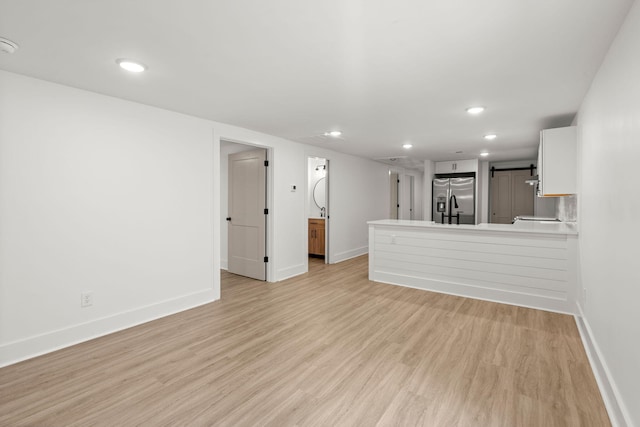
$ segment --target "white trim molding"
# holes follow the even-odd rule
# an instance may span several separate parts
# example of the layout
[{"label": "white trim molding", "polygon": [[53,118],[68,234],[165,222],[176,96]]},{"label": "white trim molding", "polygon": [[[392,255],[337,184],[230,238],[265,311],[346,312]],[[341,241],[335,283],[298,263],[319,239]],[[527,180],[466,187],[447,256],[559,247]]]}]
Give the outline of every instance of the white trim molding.
[{"label": "white trim molding", "polygon": [[298,264],[293,266],[278,270],[278,276],[276,281],[282,281],[290,278],[295,276],[303,274],[307,272],[307,265],[303,264]]},{"label": "white trim molding", "polygon": [[111,315],[68,327],[0,345],[0,367],[6,366],[77,344],[167,316],[216,301],[213,288],[202,291]]},{"label": "white trim molding", "polygon": [[621,397],[618,389],[597,343],[587,320],[583,313],[582,306],[578,302],[578,314],[574,316],[581,338],[593,372],[599,388],[613,427],[630,427],[633,425],[628,411]]},{"label": "white trim molding", "polygon": [[356,248],[350,250],[337,253],[333,255],[332,259],[332,263],[337,263],[341,262],[363,255],[367,254],[369,249],[367,245],[362,247]]}]

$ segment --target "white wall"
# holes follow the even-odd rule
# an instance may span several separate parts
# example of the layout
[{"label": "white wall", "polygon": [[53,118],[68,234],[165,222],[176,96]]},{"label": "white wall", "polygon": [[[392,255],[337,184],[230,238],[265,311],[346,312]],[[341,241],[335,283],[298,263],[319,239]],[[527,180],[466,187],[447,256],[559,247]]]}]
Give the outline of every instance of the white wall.
[{"label": "white wall", "polygon": [[[0,71],[0,270],[0,366],[205,303],[220,298],[219,273],[222,250],[221,139],[267,148],[272,152],[270,175],[273,187],[267,204],[274,216],[269,244],[271,280],[277,281],[307,271],[307,216],[306,191],[290,192],[291,183],[306,189],[307,157],[314,148],[269,135]],[[367,252],[367,220],[385,218],[388,196],[387,167],[375,162],[322,149],[321,157],[332,159],[332,211],[331,246],[334,262]],[[80,309],[80,292],[93,291],[94,305]]]},{"label": "white wall", "polygon": [[414,178],[414,220],[424,220],[425,215],[423,209],[423,205],[424,189],[423,191],[424,174],[416,171],[412,171],[411,174]]},{"label": "white wall", "polygon": [[[537,197],[536,195],[534,202],[534,215],[539,217],[554,218],[558,218],[564,221],[569,221],[573,218],[559,216],[557,211],[557,207],[560,201],[567,197]],[[575,222],[574,218],[571,222]]]},{"label": "white wall", "polygon": [[422,193],[423,195],[423,219],[427,221],[433,220],[432,215],[432,205],[433,201],[432,194],[432,185],[433,177],[435,173],[435,163],[430,160],[424,160],[423,185]]},{"label": "white wall", "polygon": [[[327,159],[329,163],[328,175],[329,183],[329,189],[328,218],[325,223],[329,229],[328,256],[329,263],[336,263],[368,252],[368,228],[367,221],[383,219],[388,216],[389,185],[388,180],[388,167],[378,162],[307,145],[305,157],[317,157]],[[300,252],[305,255],[305,261],[308,253],[306,238],[300,246]],[[303,230],[307,231],[306,216]]]},{"label": "white wall", "polygon": [[488,161],[478,161],[477,187],[478,191],[477,197],[478,201],[478,211],[476,216],[478,224],[489,223],[489,211],[490,207],[489,198],[490,169]]},{"label": "white wall", "polygon": [[638,216],[640,209],[640,194],[636,177],[640,155],[640,56],[638,52],[640,37],[640,4],[636,1],[607,55],[578,113],[578,179],[579,183],[578,222],[580,228],[581,278],[587,297],[581,304],[585,322],[602,366],[601,375],[609,380],[609,387],[604,383],[605,397],[616,396],[620,409],[613,412],[614,417],[622,418],[624,413],[627,424],[640,426],[640,312],[637,305],[640,300],[640,270],[638,266],[640,231]]},{"label": "white wall", "polygon": [[[578,199],[578,195],[570,195],[572,196],[559,197],[553,199],[557,199],[555,210],[555,216],[559,219],[566,222],[578,222],[577,213]],[[541,197],[538,199],[550,199],[545,197]]]},{"label": "white wall", "polygon": [[368,228],[367,221],[382,219],[387,217],[389,195],[388,182],[388,168],[380,163],[351,156],[341,155],[336,155],[332,157],[326,156],[330,161],[330,227],[329,238],[330,262],[334,263],[360,255],[368,253]]},{"label": "white wall", "polygon": [[[0,272],[0,365],[214,300],[213,241],[214,146],[212,125],[206,121],[0,71]],[[80,293],[93,291],[93,307],[80,308]]]}]

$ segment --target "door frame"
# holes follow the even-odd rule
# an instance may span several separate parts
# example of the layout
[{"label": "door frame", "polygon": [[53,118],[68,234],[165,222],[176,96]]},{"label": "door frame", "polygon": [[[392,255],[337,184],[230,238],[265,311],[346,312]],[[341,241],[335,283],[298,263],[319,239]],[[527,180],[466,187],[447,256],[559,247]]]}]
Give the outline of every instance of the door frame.
[{"label": "door frame", "polygon": [[[403,219],[422,220],[426,218],[431,218],[431,212],[424,212],[424,199],[426,195],[425,190],[423,187],[426,174],[424,172],[393,166],[389,168],[389,190],[391,196],[391,175],[396,174],[401,183],[397,183],[397,202],[400,206],[396,208],[398,219]],[[391,199],[389,196],[389,217],[391,217]],[[429,188],[431,188],[432,179],[428,178]]]},{"label": "door frame", "polygon": [[[401,219],[401,205],[402,191],[400,179],[401,177],[401,172],[390,169],[389,172],[389,188],[390,192],[389,203],[389,215],[390,219]],[[395,188],[395,200],[393,199],[394,193]],[[393,213],[395,210],[395,218]],[[393,181],[395,176],[395,182]]]},{"label": "door frame", "polygon": [[[269,165],[266,169],[266,202],[269,213],[266,217],[265,237],[267,253],[266,255],[269,259],[266,268],[266,282],[275,282],[275,267],[274,222],[274,211],[273,207],[274,203],[274,188],[273,183],[274,179],[274,148],[266,145],[220,136],[219,139],[220,143],[217,146],[217,156],[221,162],[221,142],[224,141],[228,142],[266,150],[266,157]],[[218,221],[222,228],[222,223],[225,213],[221,212],[221,207],[219,204],[218,209]],[[218,168],[219,184],[221,181],[220,173],[221,169],[218,163]],[[220,270],[220,265],[218,264],[216,269]],[[214,218],[216,217],[214,211]],[[218,252],[218,259],[220,257]]]},{"label": "door frame", "polygon": [[308,261],[308,220],[310,212],[308,202],[312,196],[309,192],[308,171],[310,159],[323,159],[325,162],[325,202],[326,206],[325,225],[325,254],[324,258],[325,264],[331,264],[332,257],[330,248],[331,248],[330,234],[331,228],[331,186],[330,169],[331,171],[331,158],[321,154],[316,155],[311,152],[307,152],[304,159],[305,163],[305,174],[307,181],[304,187],[304,197],[305,203],[304,216],[305,214],[304,223],[305,230],[304,235],[305,237],[303,253],[307,254],[305,257],[306,271],[308,271],[309,264]]},{"label": "door frame", "polygon": [[415,182],[416,178],[413,174],[404,173],[399,175],[400,182],[399,189],[399,196],[398,198],[400,206],[398,213],[398,219],[416,220],[415,209]]}]

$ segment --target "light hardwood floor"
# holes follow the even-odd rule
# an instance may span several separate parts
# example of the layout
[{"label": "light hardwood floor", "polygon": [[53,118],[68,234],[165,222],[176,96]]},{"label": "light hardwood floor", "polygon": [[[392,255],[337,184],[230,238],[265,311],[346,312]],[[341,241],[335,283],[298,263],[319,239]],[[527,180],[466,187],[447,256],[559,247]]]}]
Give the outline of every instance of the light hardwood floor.
[{"label": "light hardwood floor", "polygon": [[0,426],[128,426],[132,425],[317,426],[608,426],[608,418],[572,317],[540,311],[387,285],[367,281],[367,257],[361,257],[335,265],[324,265],[320,260],[311,260],[311,273],[271,285],[223,272],[222,300],[1,369],[0,374]]}]

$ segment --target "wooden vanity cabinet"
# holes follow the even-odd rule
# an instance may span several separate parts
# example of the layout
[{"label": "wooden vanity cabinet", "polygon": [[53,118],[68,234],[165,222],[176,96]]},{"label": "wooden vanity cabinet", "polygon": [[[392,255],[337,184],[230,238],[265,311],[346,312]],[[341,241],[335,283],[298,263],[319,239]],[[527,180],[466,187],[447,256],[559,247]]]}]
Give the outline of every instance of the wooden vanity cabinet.
[{"label": "wooden vanity cabinet", "polygon": [[309,255],[321,256],[325,256],[325,220],[316,218],[309,218],[308,221],[308,251]]}]

